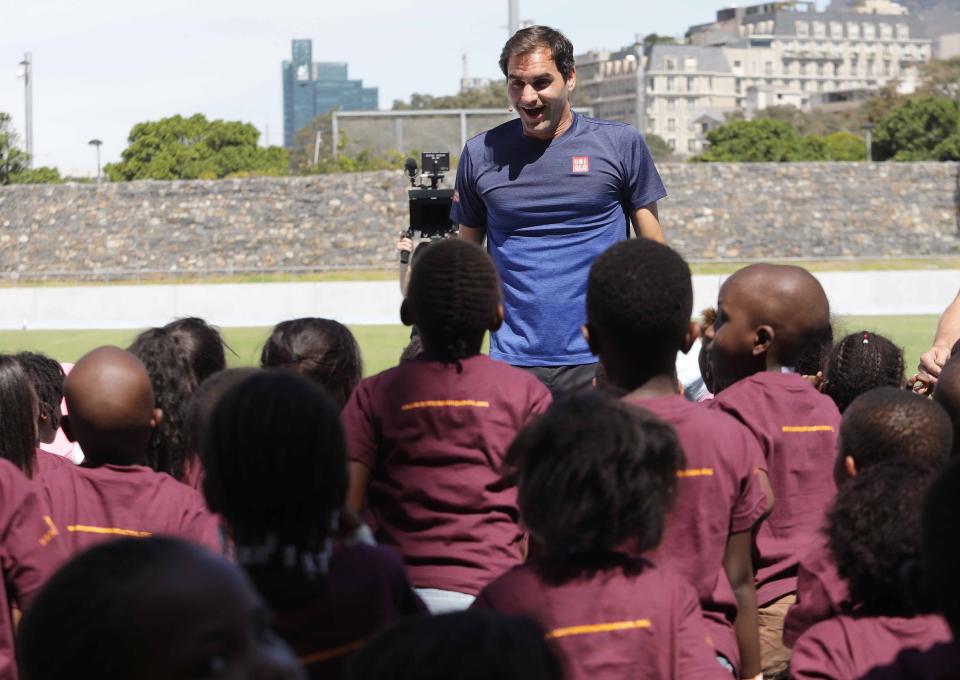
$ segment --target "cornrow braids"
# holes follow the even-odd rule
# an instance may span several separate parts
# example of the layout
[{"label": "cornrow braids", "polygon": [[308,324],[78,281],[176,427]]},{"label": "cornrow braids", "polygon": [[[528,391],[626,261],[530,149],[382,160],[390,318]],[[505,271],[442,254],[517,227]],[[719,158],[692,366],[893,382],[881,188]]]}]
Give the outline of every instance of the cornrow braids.
[{"label": "cornrow braids", "polygon": [[61,413],[61,404],[63,396],[65,373],[59,362],[39,353],[25,351],[13,355],[27,374],[37,395],[40,411],[46,415],[53,431],[59,428]]},{"label": "cornrow braids", "polygon": [[266,368],[284,368],[300,374],[327,389],[339,408],[343,408],[362,377],[362,363],[359,345],[348,328],[335,320],[309,317],[280,322],[274,329],[261,351],[261,367]]},{"label": "cornrow braids", "polygon": [[825,381],[823,391],[834,400],[842,413],[856,397],[873,388],[882,386],[903,387],[905,364],[902,350],[882,335],[864,330],[846,336],[835,345],[828,356],[825,367]]},{"label": "cornrow braids", "polygon": [[198,385],[186,352],[178,335],[165,328],[151,328],[138,335],[128,350],[144,364],[152,384],[157,408],[161,409],[164,415],[160,425],[154,431],[150,446],[149,463],[154,470],[167,473],[182,482],[185,477],[185,463],[188,453],[186,426],[191,395]]},{"label": "cornrow braids", "polygon": [[408,291],[408,298],[425,348],[432,357],[447,363],[455,363],[479,353],[484,334],[491,326],[496,316],[500,295],[499,280],[492,262],[485,252],[476,245],[457,239],[449,239],[431,245],[422,255],[412,273]]}]

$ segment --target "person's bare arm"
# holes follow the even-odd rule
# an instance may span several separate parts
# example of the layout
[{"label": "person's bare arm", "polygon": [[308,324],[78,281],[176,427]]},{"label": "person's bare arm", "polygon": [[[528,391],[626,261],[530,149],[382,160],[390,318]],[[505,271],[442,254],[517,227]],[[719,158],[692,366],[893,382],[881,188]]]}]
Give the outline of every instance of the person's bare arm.
[{"label": "person's bare arm", "polygon": [[634,211],[630,216],[634,231],[637,237],[644,237],[662,243],[666,243],[661,227],[658,215],[657,203],[656,202],[643,206]]},{"label": "person's bare arm", "polygon": [[461,224],[459,227],[459,238],[475,244],[479,246],[483,246],[486,233],[486,229],[482,228],[468,227]]},{"label": "person's bare arm", "polygon": [[347,507],[353,511],[359,513],[364,510],[366,503],[366,496],[370,478],[370,470],[363,464],[356,461],[348,461],[348,489],[346,501]]},{"label": "person's bare arm", "polygon": [[957,296],[948,306],[940,318],[935,338],[931,347],[928,351],[921,355],[919,367],[921,381],[924,374],[932,378],[929,382],[935,382],[943,366],[950,357],[951,348],[960,338],[960,292]]},{"label": "person's bare arm", "polygon": [[762,672],[760,649],[755,581],[751,555],[753,531],[743,531],[729,536],[724,557],[724,569],[737,601],[738,609],[735,625],[735,630],[741,661],[740,678],[753,678]]}]

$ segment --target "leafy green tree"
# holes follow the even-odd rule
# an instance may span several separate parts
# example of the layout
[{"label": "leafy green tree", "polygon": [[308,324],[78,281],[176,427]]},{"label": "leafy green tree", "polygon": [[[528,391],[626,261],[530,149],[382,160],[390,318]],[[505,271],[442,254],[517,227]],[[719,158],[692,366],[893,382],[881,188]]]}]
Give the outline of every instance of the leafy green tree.
[{"label": "leafy green tree", "polygon": [[960,131],[954,133],[945,139],[936,146],[933,151],[934,158],[939,161],[960,161]]},{"label": "leafy green tree", "polygon": [[707,132],[707,139],[710,145],[708,149],[692,159],[699,162],[781,162],[826,160],[826,155],[823,140],[819,138],[800,135],[789,122],[761,118],[752,121],[734,120]]},{"label": "leafy green tree", "polygon": [[12,127],[10,114],[0,111],[0,185],[10,184],[14,176],[26,170],[28,166],[29,156],[17,146],[18,137]]},{"label": "leafy green tree", "polygon": [[652,133],[645,135],[645,142],[654,160],[660,162],[670,159],[674,152],[666,141],[661,136]]},{"label": "leafy green tree", "polygon": [[421,93],[412,94],[408,103],[402,100],[395,100],[393,104],[393,110],[453,109],[460,108],[506,108],[508,102],[505,81],[497,80],[481,88],[475,88],[464,90],[454,95],[437,96]]},{"label": "leafy green tree", "polygon": [[11,183],[16,184],[58,184],[64,181],[56,167],[43,166],[38,168],[26,169],[11,175]]},{"label": "leafy green tree", "polygon": [[866,159],[866,151],[865,140],[857,135],[847,131],[838,131],[826,136],[823,141],[827,159],[833,161],[862,161]]},{"label": "leafy green tree", "polygon": [[[921,97],[908,100],[879,120],[874,131],[873,144],[874,155],[879,160],[916,161],[937,160],[936,149],[960,130],[960,104],[945,97]],[[938,153],[950,155],[947,146],[943,146]]]},{"label": "leafy green tree", "polygon": [[662,36],[655,33],[644,35],[643,42],[644,46],[651,46],[661,44],[676,44],[676,39],[670,36]]},{"label": "leafy green tree", "polygon": [[236,121],[208,120],[200,113],[187,118],[179,115],[135,125],[128,138],[129,145],[122,153],[122,162],[105,165],[104,172],[112,181],[125,181],[137,179],[213,179],[236,175],[281,175],[287,173],[288,159],[286,150],[280,147],[258,147],[259,131],[253,125]]}]

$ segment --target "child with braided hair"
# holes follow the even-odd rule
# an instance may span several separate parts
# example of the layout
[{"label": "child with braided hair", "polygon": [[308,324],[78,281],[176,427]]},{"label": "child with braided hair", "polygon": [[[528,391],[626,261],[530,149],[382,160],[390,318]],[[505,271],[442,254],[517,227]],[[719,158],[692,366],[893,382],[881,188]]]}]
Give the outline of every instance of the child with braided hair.
[{"label": "child with braided hair", "polygon": [[61,415],[60,411],[65,377],[64,369],[57,361],[42,354],[24,351],[12,356],[21,366],[33,388],[37,398],[36,431],[37,444],[31,468],[25,471],[29,477],[70,462],[65,457],[41,449],[39,444],[49,444],[53,442],[59,428]]},{"label": "child with braided hair", "polygon": [[500,283],[490,258],[478,247],[462,240],[446,240],[432,244],[417,261],[401,311],[402,322],[418,327],[425,352],[391,369],[361,381],[343,411],[350,464],[349,506],[358,511],[366,509],[379,543],[396,548],[404,556],[412,582],[433,612],[466,608],[486,583],[522,560],[523,531],[520,526],[515,485],[504,477],[501,468],[508,446],[523,426],[550,404],[550,393],[533,375],[480,354],[484,334],[501,326]]},{"label": "child with braided hair", "polygon": [[842,414],[855,398],[873,388],[886,386],[900,388],[904,386],[905,361],[902,350],[885,337],[866,330],[847,335],[832,348],[825,363],[822,391],[833,399]]}]

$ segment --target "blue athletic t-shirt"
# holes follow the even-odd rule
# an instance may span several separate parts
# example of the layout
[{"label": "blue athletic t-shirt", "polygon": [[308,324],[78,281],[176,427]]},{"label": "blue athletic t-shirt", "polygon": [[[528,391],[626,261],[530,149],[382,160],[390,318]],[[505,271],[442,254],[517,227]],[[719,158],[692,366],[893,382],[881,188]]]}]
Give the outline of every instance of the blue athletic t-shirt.
[{"label": "blue athletic t-shirt", "polygon": [[574,113],[571,127],[560,137],[545,142],[524,136],[518,118],[468,140],[459,161],[451,220],[468,227],[487,229],[487,248],[502,279],[505,323],[491,338],[490,356],[518,366],[551,366],[584,364],[596,361],[579,331],[586,318],[585,302],[588,271],[594,259],[611,245],[628,237],[629,213],[667,195],[641,134],[628,124],[593,119]]}]

